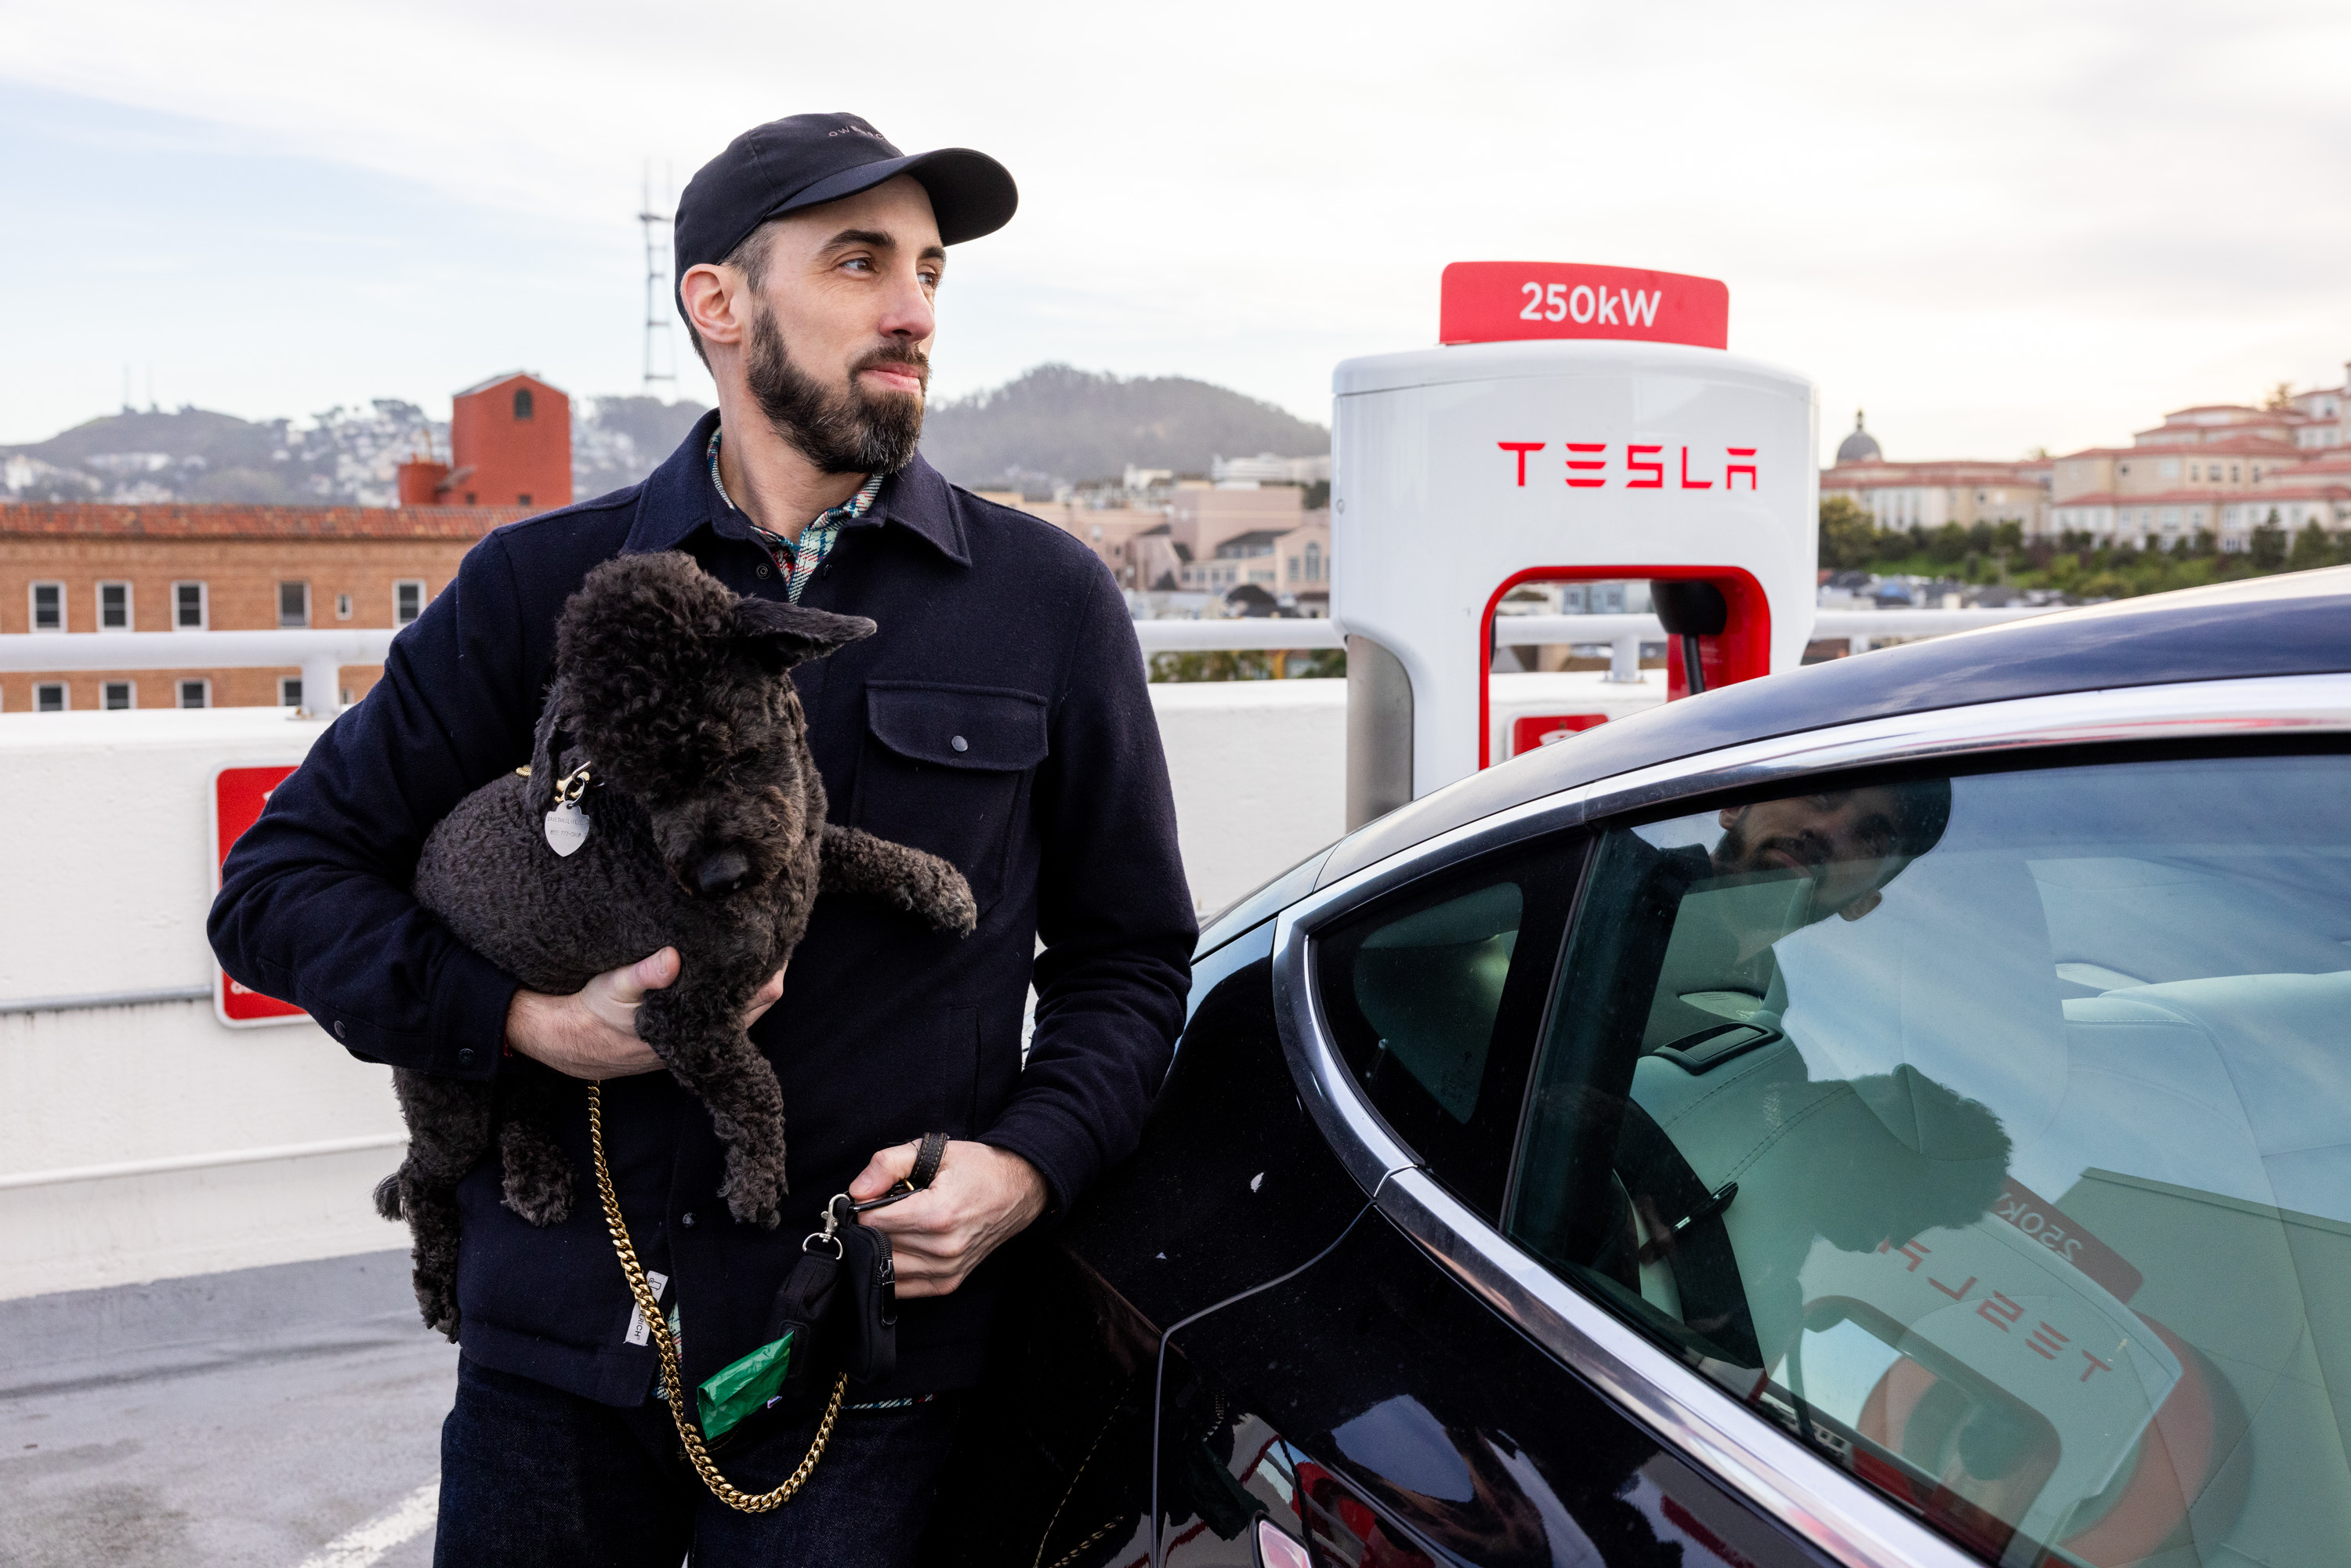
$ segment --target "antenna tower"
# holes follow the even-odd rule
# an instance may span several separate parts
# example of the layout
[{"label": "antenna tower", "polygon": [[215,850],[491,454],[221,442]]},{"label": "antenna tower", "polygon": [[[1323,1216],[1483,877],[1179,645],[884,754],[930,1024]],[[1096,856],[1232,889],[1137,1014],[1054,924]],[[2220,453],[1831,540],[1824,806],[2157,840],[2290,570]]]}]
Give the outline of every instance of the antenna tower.
[{"label": "antenna tower", "polygon": [[643,236],[645,277],[642,392],[652,396],[657,382],[667,382],[674,399],[676,384],[674,341],[670,336],[671,323],[664,251],[656,240],[656,230],[674,223],[674,214],[656,210],[651,195],[650,160],[645,165],[639,220]]}]

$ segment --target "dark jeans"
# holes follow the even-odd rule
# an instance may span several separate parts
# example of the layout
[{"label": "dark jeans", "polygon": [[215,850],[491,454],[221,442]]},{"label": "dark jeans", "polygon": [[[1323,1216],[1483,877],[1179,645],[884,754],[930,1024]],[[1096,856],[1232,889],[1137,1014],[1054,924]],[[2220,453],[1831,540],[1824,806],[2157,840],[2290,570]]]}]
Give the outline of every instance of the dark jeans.
[{"label": "dark jeans", "polygon": [[[823,1458],[793,1500],[766,1514],[743,1514],[712,1497],[684,1458],[667,1409],[655,1401],[631,1411],[609,1407],[520,1376],[492,1370],[461,1358],[455,1403],[445,1423],[434,1568],[678,1568],[691,1548],[694,1568],[823,1564],[827,1568],[896,1568],[913,1563],[953,1436],[958,1400],[951,1395],[904,1409],[841,1413]],[[818,1426],[813,1417],[716,1457],[726,1479],[747,1490],[766,1490],[786,1479],[803,1458]]]}]

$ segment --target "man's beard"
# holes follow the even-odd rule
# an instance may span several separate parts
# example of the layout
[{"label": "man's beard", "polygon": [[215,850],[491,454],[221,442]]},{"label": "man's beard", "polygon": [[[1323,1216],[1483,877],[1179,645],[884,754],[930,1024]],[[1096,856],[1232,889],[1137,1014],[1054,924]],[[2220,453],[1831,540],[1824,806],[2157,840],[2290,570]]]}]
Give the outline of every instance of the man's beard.
[{"label": "man's beard", "polygon": [[776,432],[824,474],[892,474],[913,461],[924,418],[924,401],[920,395],[888,393],[869,397],[858,381],[859,371],[884,364],[908,367],[927,384],[927,361],[921,350],[906,344],[879,348],[852,366],[845,392],[828,391],[790,361],[771,311],[760,308],[752,322],[746,365],[747,386]]},{"label": "man's beard", "polygon": [[[1805,876],[1818,883],[1823,877],[1825,862],[1817,846],[1792,836],[1776,835],[1750,843],[1742,824],[1726,829],[1711,857],[1717,875],[1747,874],[1773,877]],[[1796,868],[1763,864],[1761,857],[1773,847],[1784,848],[1803,862]]]}]

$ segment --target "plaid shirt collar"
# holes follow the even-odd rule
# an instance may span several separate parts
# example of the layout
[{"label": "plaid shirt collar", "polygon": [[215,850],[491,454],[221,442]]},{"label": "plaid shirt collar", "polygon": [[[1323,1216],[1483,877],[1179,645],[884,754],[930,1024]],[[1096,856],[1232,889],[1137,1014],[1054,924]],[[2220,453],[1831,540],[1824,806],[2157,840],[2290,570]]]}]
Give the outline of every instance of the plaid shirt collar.
[{"label": "plaid shirt collar", "polygon": [[705,452],[710,479],[722,504],[742,519],[744,527],[770,551],[784,574],[786,593],[790,602],[799,603],[804,589],[830,552],[843,525],[864,516],[876,498],[887,475],[872,473],[851,500],[820,514],[802,529],[797,543],[779,534],[760,527],[735,506],[724,485],[718,459],[723,431],[714,427]]}]

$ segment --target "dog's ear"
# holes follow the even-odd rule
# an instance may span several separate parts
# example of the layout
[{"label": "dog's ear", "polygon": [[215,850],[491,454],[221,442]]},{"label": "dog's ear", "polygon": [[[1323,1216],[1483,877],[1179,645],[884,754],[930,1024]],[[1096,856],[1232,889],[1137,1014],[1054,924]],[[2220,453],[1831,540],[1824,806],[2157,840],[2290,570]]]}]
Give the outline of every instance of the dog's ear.
[{"label": "dog's ear", "polygon": [[743,598],[736,607],[736,635],[739,641],[754,643],[775,659],[778,667],[788,667],[808,659],[824,656],[846,644],[873,634],[876,623],[863,617],[843,615],[760,598]]},{"label": "dog's ear", "polygon": [[550,686],[535,731],[529,777],[526,785],[526,803],[534,816],[552,810],[558,767],[568,716],[565,683],[559,675]]}]

